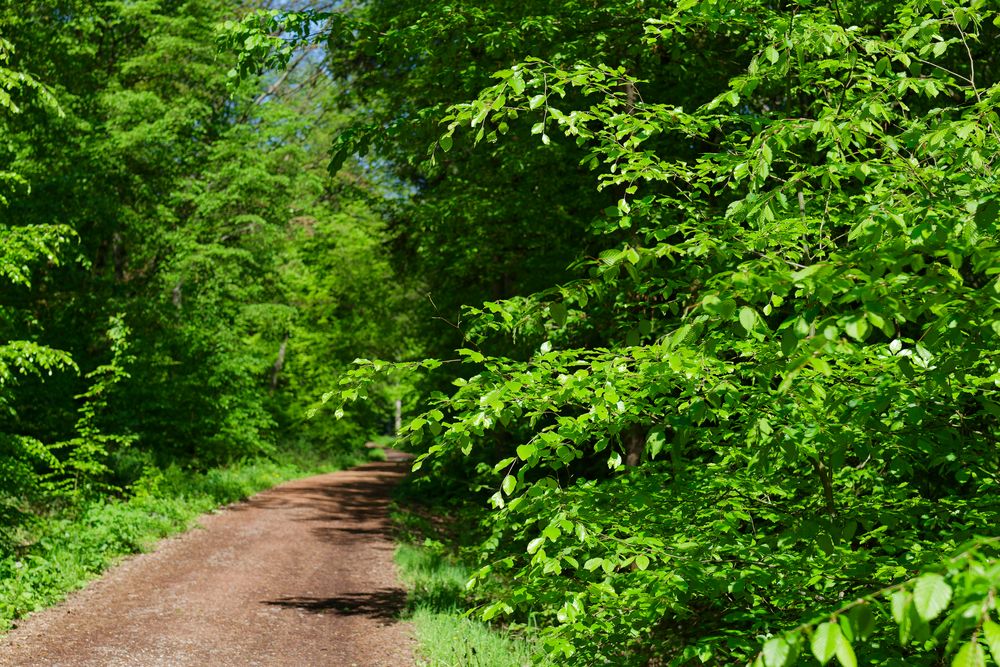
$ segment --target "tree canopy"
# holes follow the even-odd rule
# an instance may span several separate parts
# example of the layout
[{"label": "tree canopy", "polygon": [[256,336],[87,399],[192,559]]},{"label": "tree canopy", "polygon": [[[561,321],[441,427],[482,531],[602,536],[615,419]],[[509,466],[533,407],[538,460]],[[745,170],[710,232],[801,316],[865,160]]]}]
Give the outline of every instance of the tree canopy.
[{"label": "tree canopy", "polygon": [[[308,422],[304,415],[357,354],[391,356],[406,350],[396,303],[410,297],[406,282],[392,279],[383,247],[384,227],[371,202],[378,189],[359,172],[332,179],[326,169],[329,134],[344,124],[319,61],[306,59],[293,72],[231,84],[226,72],[235,58],[218,53],[216,26],[260,6],[211,0],[144,0],[140,2],[49,0],[0,4],[0,354],[0,624],[33,609],[42,596],[20,591],[24,563],[43,569],[48,526],[87,515],[87,508],[131,499],[155,486],[166,470],[202,471],[250,459],[300,455],[308,460],[355,449],[385,428],[386,404],[342,424]],[[97,545],[95,560],[115,546]]]},{"label": "tree canopy", "polygon": [[998,195],[996,173],[1000,93],[997,10],[984,0],[794,1],[730,0],[417,3],[372,1],[327,12],[260,12],[227,26],[226,40],[238,53],[236,75],[282,66],[302,43],[324,45],[330,76],[346,90],[336,101],[358,119],[334,141],[334,168],[352,154],[377,161],[408,193],[391,208],[399,262],[423,279],[455,331],[445,339],[457,352],[402,366],[362,359],[329,397],[340,414],[389,368],[420,369],[439,379],[423,413],[405,427],[429,489],[492,506],[466,515],[480,522],[476,577],[482,617],[538,626],[546,652],[560,664],[828,664],[985,664],[988,651],[1000,661],[996,620],[998,475]]},{"label": "tree canopy", "polygon": [[[453,548],[476,565],[468,599],[480,618],[538,638],[538,661],[570,665],[984,665],[999,661],[1000,518],[1000,193],[996,173],[1000,144],[1000,11],[989,0],[524,0],[225,3],[220,0],[59,0],[0,4],[0,583],[9,580],[39,546],[40,525],[89,505],[140,496],[170,469],[205,470],[249,458],[345,451],[386,430],[396,400],[406,415],[403,445],[418,454],[410,489],[460,528]],[[0,601],[4,620],[33,608],[25,595]]]}]

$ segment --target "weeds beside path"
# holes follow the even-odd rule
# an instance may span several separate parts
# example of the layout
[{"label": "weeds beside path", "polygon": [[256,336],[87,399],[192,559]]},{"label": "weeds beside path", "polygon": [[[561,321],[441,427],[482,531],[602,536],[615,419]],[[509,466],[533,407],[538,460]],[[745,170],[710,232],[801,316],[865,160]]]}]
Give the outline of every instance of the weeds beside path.
[{"label": "weeds beside path", "polygon": [[412,623],[417,644],[417,664],[421,667],[528,667],[532,664],[531,647],[527,642],[465,615],[465,585],[469,575],[468,569],[447,559],[435,551],[404,543],[396,548],[396,560],[401,578],[408,590],[405,616]]}]

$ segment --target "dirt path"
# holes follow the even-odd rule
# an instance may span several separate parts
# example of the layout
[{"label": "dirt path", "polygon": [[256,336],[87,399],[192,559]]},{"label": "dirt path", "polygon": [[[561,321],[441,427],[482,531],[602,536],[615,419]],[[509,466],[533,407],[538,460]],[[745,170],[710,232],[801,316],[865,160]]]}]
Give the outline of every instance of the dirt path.
[{"label": "dirt path", "polygon": [[389,490],[404,474],[407,463],[390,461],[287,483],[201,520],[201,528],[161,542],[156,551],[128,559],[59,606],[31,616],[0,641],[0,665],[22,667],[63,666],[138,667],[161,666],[236,667],[260,666],[344,667],[397,667],[413,665],[408,628],[394,619],[404,601],[404,591],[396,584],[392,558],[393,544],[386,534]]}]

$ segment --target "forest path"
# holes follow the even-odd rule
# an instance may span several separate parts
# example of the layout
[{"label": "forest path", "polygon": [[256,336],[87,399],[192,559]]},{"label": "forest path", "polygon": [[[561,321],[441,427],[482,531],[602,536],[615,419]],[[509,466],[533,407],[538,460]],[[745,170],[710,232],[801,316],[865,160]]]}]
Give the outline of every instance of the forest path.
[{"label": "forest path", "polygon": [[408,627],[395,619],[406,598],[396,581],[387,512],[392,487],[403,477],[408,467],[399,453],[389,451],[389,461],[286,483],[200,519],[200,527],[159,543],[154,551],[127,559],[58,606],[26,618],[0,642],[0,665],[22,667],[64,666],[197,667],[299,666],[304,667],[397,667],[414,665]]}]

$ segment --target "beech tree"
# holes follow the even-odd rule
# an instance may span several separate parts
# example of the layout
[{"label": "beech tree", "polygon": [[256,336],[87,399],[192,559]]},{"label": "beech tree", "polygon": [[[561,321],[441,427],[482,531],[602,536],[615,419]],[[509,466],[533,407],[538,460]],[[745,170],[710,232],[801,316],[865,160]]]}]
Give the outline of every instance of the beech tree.
[{"label": "beech tree", "polygon": [[[326,42],[335,75],[366,81],[361,121],[336,142],[335,160],[371,150],[414,189],[399,217],[419,220],[430,201],[449,227],[423,231],[441,249],[483,248],[478,221],[489,227],[493,211],[525,211],[520,223],[541,228],[554,243],[569,225],[588,231],[571,269],[538,268],[520,290],[498,299],[481,289],[463,313],[458,388],[428,396],[428,410],[404,429],[420,454],[415,467],[432,478],[465,461],[469,492],[491,485],[491,513],[480,513],[481,617],[537,622],[546,652],[562,664],[747,664],[780,667],[797,663],[985,665],[988,653],[1000,663],[1000,626],[996,625],[998,484],[997,415],[998,258],[996,165],[1000,96],[996,8],[983,0],[840,1],[682,0],[671,2],[420,4],[372,2],[346,13],[262,13],[228,26],[228,42],[242,50],[237,73],[283,64],[298,42]],[[328,399],[349,403],[395,364],[361,360]],[[521,182],[495,178],[490,163],[525,167]],[[543,198],[525,183],[558,183],[567,193]],[[392,85],[419,92],[398,114]],[[439,373],[446,358],[405,365]],[[476,206],[463,206],[468,191],[479,195]]]},{"label": "beech tree", "polygon": [[[222,0],[145,0],[141,2],[49,0],[0,4],[0,336],[0,577],[12,580],[48,524],[106,500],[127,497],[167,468],[206,469],[249,458],[279,456],[291,450],[312,461],[355,448],[384,427],[384,416],[373,410],[349,423],[306,422],[305,413],[355,355],[389,356],[389,350],[406,348],[404,331],[370,325],[408,294],[407,282],[396,279],[382,247],[383,225],[369,206],[375,187],[356,172],[331,179],[326,170],[328,135],[345,121],[327,100],[334,92],[317,62],[306,60],[292,75],[249,80],[232,90],[216,42],[216,24],[247,9]],[[40,597],[29,592],[0,600],[0,623],[32,609]]]},{"label": "beech tree", "polygon": [[[72,230],[60,225],[12,226],[0,222],[0,279],[6,292],[30,288],[33,264],[44,262],[57,263],[72,236]],[[5,299],[0,304],[0,317],[5,326],[0,331],[0,410],[8,411],[11,401],[16,400],[19,380],[26,376],[49,374],[54,370],[76,367],[70,355],[27,337],[13,338],[8,331],[11,323],[22,319],[23,315]],[[8,540],[6,528],[18,520],[21,512],[11,497],[31,490],[38,482],[34,472],[36,465],[55,462],[50,451],[34,437],[4,427],[0,433],[0,545]],[[7,67],[15,45],[0,37],[0,113],[5,117],[22,112],[23,106],[36,104],[54,113],[58,113],[58,107],[48,90],[32,75]],[[12,199],[29,188],[29,183],[17,172],[5,170],[0,172],[0,206],[7,206]]]}]

